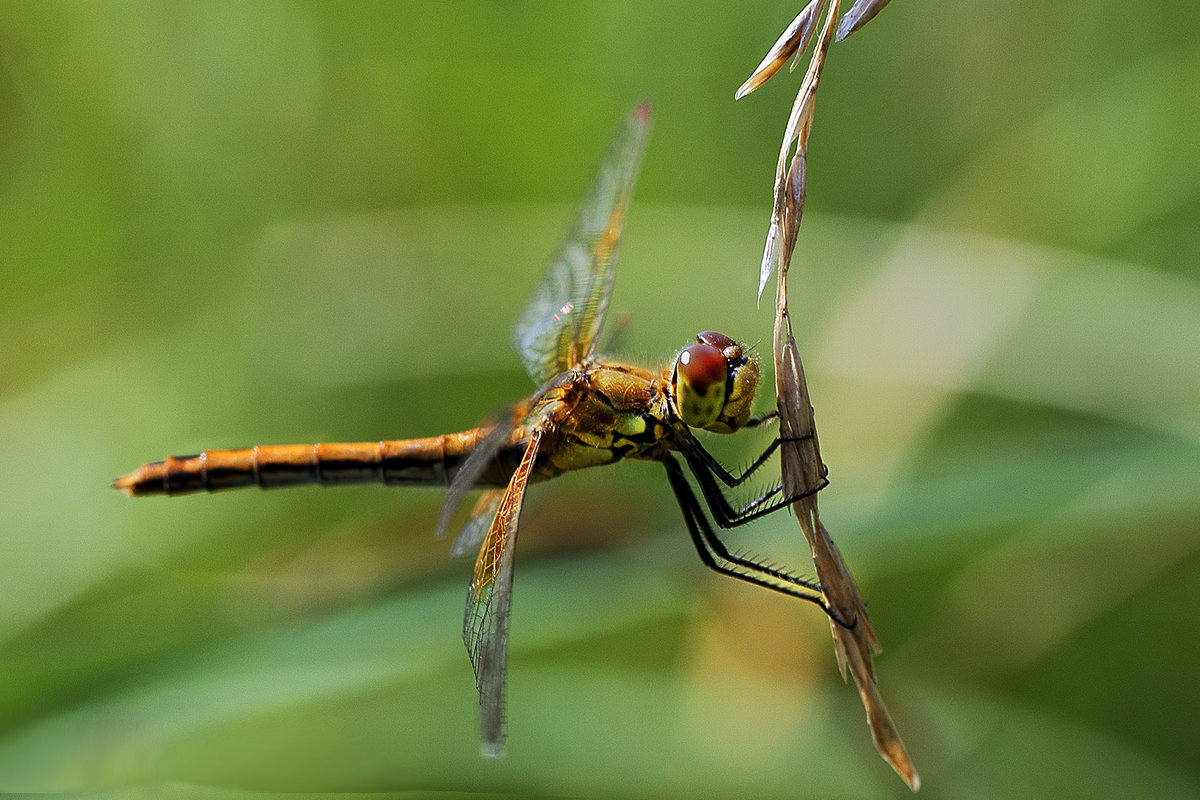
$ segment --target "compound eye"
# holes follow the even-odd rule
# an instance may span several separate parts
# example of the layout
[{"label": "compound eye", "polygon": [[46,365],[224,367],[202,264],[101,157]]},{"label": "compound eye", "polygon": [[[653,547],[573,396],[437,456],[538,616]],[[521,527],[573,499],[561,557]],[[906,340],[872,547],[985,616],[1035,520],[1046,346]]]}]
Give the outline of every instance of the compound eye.
[{"label": "compound eye", "polygon": [[727,363],[721,350],[711,344],[701,343],[688,346],[680,353],[675,366],[674,385],[677,407],[681,419],[691,427],[703,428],[715,422],[720,415],[726,401]]},{"label": "compound eye", "polygon": [[709,331],[698,333],[697,338],[701,343],[710,345],[723,352],[732,347],[736,347],[736,342],[728,336],[717,332]]}]

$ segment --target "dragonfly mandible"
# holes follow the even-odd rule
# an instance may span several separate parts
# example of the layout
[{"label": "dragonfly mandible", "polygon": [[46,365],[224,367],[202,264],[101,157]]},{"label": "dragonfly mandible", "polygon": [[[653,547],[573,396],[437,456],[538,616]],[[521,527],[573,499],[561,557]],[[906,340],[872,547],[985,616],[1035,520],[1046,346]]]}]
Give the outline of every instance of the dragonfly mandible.
[{"label": "dragonfly mandible", "polygon": [[[633,458],[661,461],[701,560],[712,569],[825,607],[818,584],[728,550],[708,519],[710,515],[720,529],[734,527],[784,507],[798,498],[782,496],[779,485],[741,508],[726,497],[723,487],[737,487],[766,462],[779,444],[778,437],[738,475],[726,470],[704,447],[692,430],[730,433],[772,420],[750,415],[759,376],[759,364],[747,348],[721,333],[705,332],[681,350],[668,369],[650,369],[603,359],[594,352],[608,305],[620,236],[650,128],[652,107],[645,101],[635,107],[614,142],[568,233],[514,328],[512,344],[538,389],[495,421],[467,431],[417,439],[269,446],[210,451],[148,463],[112,483],[131,496],[209,492],[248,486],[271,488],[313,483],[329,485],[369,482],[389,484],[449,483],[437,533],[442,532],[469,490],[484,489],[453,547],[456,555],[478,550],[467,598],[463,635],[474,671],[482,715],[483,752],[498,755],[505,739],[505,670],[516,539],[527,484],[569,471]],[[699,488],[702,504],[688,478],[689,471]]]}]

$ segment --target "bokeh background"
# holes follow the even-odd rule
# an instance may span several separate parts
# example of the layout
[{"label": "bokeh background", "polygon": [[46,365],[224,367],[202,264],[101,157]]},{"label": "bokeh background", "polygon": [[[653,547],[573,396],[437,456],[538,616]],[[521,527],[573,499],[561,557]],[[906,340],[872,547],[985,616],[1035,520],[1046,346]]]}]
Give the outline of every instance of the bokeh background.
[{"label": "bokeh background", "polygon": [[[826,622],[817,609],[711,574],[697,561],[658,465],[638,464],[574,475],[534,489],[519,548],[511,639],[509,753],[499,762],[479,758],[475,689],[459,634],[469,568],[431,537],[441,493],[367,486],[132,501],[110,490],[108,480],[148,460],[210,447],[418,436],[466,427],[529,390],[507,335],[620,118],[639,95],[654,98],[657,122],[623,244],[612,308],[628,324],[620,354],[663,359],[700,329],[719,329],[769,351],[771,311],[753,298],[780,135],[800,74],[781,77],[735,105],[732,94],[800,6],[774,2],[573,3],[1,3],[0,29],[0,790],[201,796],[243,791],[478,792],[609,797],[903,797],[909,793],[873,750],[856,693],[838,678]],[[811,147],[809,201],[792,274],[792,306],[833,485],[822,496],[823,516],[859,579],[885,650],[876,665],[884,695],[932,798],[1200,796],[1200,556],[1200,6],[1193,2],[899,0],[829,56]],[[804,568],[808,558],[794,521],[781,514],[737,532],[733,543]],[[713,444],[734,463],[762,440]]]}]

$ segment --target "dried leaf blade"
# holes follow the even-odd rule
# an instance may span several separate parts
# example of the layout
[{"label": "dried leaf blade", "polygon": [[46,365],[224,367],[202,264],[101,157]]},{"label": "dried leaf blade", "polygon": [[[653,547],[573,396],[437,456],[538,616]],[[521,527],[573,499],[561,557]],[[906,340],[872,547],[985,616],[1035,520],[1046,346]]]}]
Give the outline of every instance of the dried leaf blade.
[{"label": "dried leaf blade", "polygon": [[841,42],[868,22],[888,4],[891,0],[858,0],[846,13],[839,23],[835,41]]},{"label": "dried leaf blade", "polygon": [[773,76],[793,55],[799,56],[807,47],[811,38],[818,10],[821,0],[810,0],[769,50],[767,54],[751,75],[739,88],[735,94],[735,100],[740,99],[757,89]]},{"label": "dried leaf blade", "polygon": [[[758,295],[759,300],[774,270],[789,262],[800,217],[787,214],[789,171],[789,155],[795,143],[798,156],[805,151],[815,112],[816,94],[822,69],[830,46],[838,7],[838,2],[830,2],[818,42],[815,47],[807,70],[789,116],[776,167],[771,227],[760,268]],[[784,242],[778,242],[781,235]]]}]

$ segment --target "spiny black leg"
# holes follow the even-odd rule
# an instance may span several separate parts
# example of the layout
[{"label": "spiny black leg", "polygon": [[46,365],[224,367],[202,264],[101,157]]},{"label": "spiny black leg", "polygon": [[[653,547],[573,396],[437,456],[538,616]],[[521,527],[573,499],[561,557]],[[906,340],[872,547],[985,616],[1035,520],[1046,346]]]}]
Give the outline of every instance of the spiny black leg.
[{"label": "spiny black leg", "polygon": [[675,494],[694,544],[703,563],[715,571],[817,604],[836,621],[836,615],[825,605],[819,585],[731,553],[713,531],[678,461],[668,454],[663,459],[670,485]]},{"label": "spiny black leg", "polygon": [[[825,603],[819,585],[754,561],[732,554],[711,528],[696,497],[678,463],[669,455],[663,460],[668,472],[669,481],[675,494],[694,544],[703,563],[715,571],[785,594],[814,603],[836,624],[848,630],[857,626],[857,618],[848,623]],[[729,564],[751,571],[740,572]],[[773,583],[771,578],[782,583]]]},{"label": "spiny black leg", "polygon": [[777,485],[739,510],[733,507],[718,484],[709,463],[692,445],[702,451],[702,447],[694,440],[690,443],[684,442],[681,450],[718,525],[723,528],[732,528],[787,507],[796,501],[812,494],[829,484],[823,477],[821,484],[813,490],[767,502],[782,491],[782,485]]},{"label": "spiny black leg", "polygon": [[[767,501],[779,494],[783,489],[782,484],[777,484],[776,486],[758,497],[750,501],[740,509],[735,510],[736,518],[741,518],[761,507]],[[771,507],[763,511],[763,513],[770,513],[779,508]]]},{"label": "spiny black leg", "polygon": [[689,436],[690,440],[688,443],[705,462],[707,467],[724,483],[728,486],[735,487],[744,482],[768,460],[781,443],[781,440],[777,437],[746,467],[742,471],[740,475],[735,475],[727,469],[709,453],[697,439]]},{"label": "spiny black leg", "polygon": [[689,449],[693,451],[703,460],[710,471],[727,486],[736,487],[745,481],[765,463],[784,441],[799,441],[812,438],[811,436],[795,437],[776,437],[739,475],[735,475],[726,468],[688,431],[683,431],[679,438],[681,449]]},{"label": "spiny black leg", "polygon": [[773,410],[759,417],[752,417],[741,427],[746,428],[752,428],[757,427],[763,424],[776,421],[779,415],[777,410]]}]

